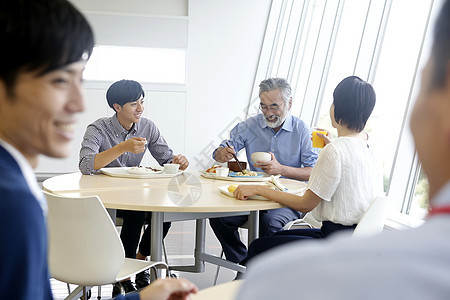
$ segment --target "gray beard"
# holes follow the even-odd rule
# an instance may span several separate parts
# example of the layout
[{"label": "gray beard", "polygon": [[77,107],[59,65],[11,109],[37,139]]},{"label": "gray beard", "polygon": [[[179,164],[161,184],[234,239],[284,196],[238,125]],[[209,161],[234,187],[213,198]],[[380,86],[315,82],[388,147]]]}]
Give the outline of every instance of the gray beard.
[{"label": "gray beard", "polygon": [[285,120],[280,118],[280,117],[276,117],[278,118],[273,122],[268,121],[265,117],[265,120],[268,127],[274,129],[272,128],[276,128],[282,125],[284,121]]},{"label": "gray beard", "polygon": [[264,119],[268,127],[273,129],[281,126],[285,120],[289,112],[289,109],[285,109],[283,113],[284,115],[283,117],[279,116],[277,116],[275,121],[268,121],[266,117],[264,115]]}]

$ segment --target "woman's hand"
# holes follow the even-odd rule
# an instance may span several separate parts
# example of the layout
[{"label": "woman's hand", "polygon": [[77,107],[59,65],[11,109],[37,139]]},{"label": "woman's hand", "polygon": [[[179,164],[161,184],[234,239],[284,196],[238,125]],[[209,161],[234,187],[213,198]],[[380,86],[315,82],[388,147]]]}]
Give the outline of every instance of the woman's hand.
[{"label": "woman's hand", "polygon": [[320,128],[315,128],[315,130],[321,131],[325,131],[328,133],[325,135],[323,134],[318,132],[317,135],[319,137],[323,139],[325,144],[325,146],[330,143],[332,142],[331,135],[330,137],[330,132],[328,130]]},{"label": "woman's hand", "polygon": [[258,194],[258,190],[263,186],[259,185],[239,185],[233,193],[236,199],[243,200],[247,200],[249,196],[250,197]]}]

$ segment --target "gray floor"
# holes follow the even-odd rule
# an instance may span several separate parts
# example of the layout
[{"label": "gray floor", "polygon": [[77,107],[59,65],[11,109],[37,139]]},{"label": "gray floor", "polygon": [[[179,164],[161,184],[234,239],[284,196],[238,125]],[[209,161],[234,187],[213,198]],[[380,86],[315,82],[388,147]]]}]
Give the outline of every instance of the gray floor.
[{"label": "gray floor", "polygon": [[[169,265],[189,264],[193,262],[193,255],[195,231],[195,221],[185,221],[183,222],[174,222],[165,241],[166,247],[168,254]],[[177,276],[186,278],[195,283],[199,289],[203,289],[213,285],[217,267],[214,265],[207,263],[205,265],[205,272],[201,273],[175,272]],[[220,255],[221,247],[210,227],[208,223],[206,238],[206,251],[211,254]],[[66,284],[53,279],[51,281],[53,294],[56,300],[63,299],[68,295]],[[235,272],[225,268],[220,268],[218,280],[218,284],[231,281],[235,276]],[[112,285],[102,286],[101,294],[102,299],[111,299]],[[92,291],[92,295],[91,299],[96,299],[98,294],[96,286]],[[246,230],[242,230],[241,235],[244,241],[248,240]],[[71,286],[72,290],[76,286]]]}]

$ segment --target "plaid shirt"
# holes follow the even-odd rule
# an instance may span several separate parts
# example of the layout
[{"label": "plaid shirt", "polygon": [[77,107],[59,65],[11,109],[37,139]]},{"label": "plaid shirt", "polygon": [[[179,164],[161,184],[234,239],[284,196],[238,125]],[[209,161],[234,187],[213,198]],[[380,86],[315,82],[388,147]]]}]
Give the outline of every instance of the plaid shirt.
[{"label": "plaid shirt", "polygon": [[[172,151],[156,126],[151,120],[142,117],[139,123],[135,123],[129,131],[123,128],[119,122],[116,115],[110,117],[100,118],[87,127],[81,146],[79,161],[79,169],[84,174],[92,174],[99,171],[94,169],[94,163],[95,155],[109,149],[118,144],[130,138],[137,137],[143,137],[147,139],[147,147],[151,154],[156,160],[161,165],[172,161],[173,155]],[[136,154],[128,152],[121,155],[105,167],[125,167],[138,166],[141,162],[145,152]]]}]

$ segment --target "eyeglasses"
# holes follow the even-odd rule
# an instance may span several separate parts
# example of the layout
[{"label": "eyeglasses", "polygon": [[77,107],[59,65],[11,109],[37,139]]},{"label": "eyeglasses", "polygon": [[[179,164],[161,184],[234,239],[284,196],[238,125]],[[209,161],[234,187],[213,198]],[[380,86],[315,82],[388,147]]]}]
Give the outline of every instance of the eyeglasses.
[{"label": "eyeglasses", "polygon": [[284,104],[284,101],[281,105],[275,104],[273,104],[268,107],[267,105],[262,104],[261,103],[259,107],[262,112],[266,112],[269,111],[274,113],[278,111]]}]

